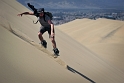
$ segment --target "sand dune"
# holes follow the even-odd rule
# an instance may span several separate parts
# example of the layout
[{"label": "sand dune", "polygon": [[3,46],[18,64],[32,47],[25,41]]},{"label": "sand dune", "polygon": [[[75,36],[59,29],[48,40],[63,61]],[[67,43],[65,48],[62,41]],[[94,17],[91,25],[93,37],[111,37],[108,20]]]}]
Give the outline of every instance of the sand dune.
[{"label": "sand dune", "polygon": [[[48,46],[47,50],[46,50],[39,45],[39,41],[37,36],[37,32],[39,31],[40,24],[35,25],[31,21],[36,20],[36,18],[32,16],[29,16],[17,17],[17,14],[26,11],[30,11],[15,0],[7,1],[9,0],[0,0],[0,83],[53,83],[104,83],[123,83],[124,79],[124,75],[123,68],[118,67],[110,64],[107,60],[101,57],[96,51],[100,50],[96,47],[93,53],[93,51],[89,47],[94,48],[95,48],[93,45],[98,44],[94,42],[97,41],[97,38],[93,40],[95,40],[92,45],[91,44],[88,48],[84,45],[78,41],[74,39],[62,31],[60,29],[59,26],[55,26],[56,32],[56,37],[57,45],[60,50],[60,55],[59,57],[55,59],[51,57],[52,48],[51,43],[46,32],[43,37],[48,41]],[[69,23],[66,24],[68,25],[61,25],[60,27],[65,27],[65,31],[67,27],[71,27],[68,30],[75,29],[72,27],[80,27],[79,22],[82,23],[79,19],[74,21]],[[84,19],[84,25],[88,25],[89,27],[95,23],[94,21],[88,19]],[[109,45],[112,45],[110,41],[107,41]],[[116,36],[121,36],[121,35],[116,33]],[[101,19],[102,22],[105,19]],[[103,34],[103,37],[107,36]],[[78,25],[73,25],[75,23]],[[116,26],[115,28],[112,30],[115,30]],[[90,23],[91,25],[87,24]],[[75,31],[74,34],[76,35]],[[91,41],[89,44],[92,43]],[[99,26],[101,25],[96,25]],[[118,42],[120,41],[115,41]]]},{"label": "sand dune", "polygon": [[[17,17],[17,14],[20,13],[21,9],[25,11],[30,11],[24,7],[17,2],[15,1],[1,0],[0,3],[1,8],[0,11],[3,11],[1,12],[0,13],[0,56],[0,83],[22,83],[20,82],[27,83],[64,83],[62,82],[68,83],[73,82],[71,83],[80,82],[84,82],[89,83],[87,80],[78,75],[76,75],[66,70],[66,64],[60,59],[59,58],[55,59],[51,58],[50,53],[49,53],[45,50],[42,48],[40,48],[39,42],[37,36],[37,34],[39,26],[33,24],[31,19],[35,20],[35,18],[29,18],[26,16],[22,17],[24,18]],[[17,7],[17,11],[16,9]]]},{"label": "sand dune", "polygon": [[124,72],[124,67],[122,66],[124,62],[123,60],[124,58],[124,51],[123,53],[124,45],[124,33],[123,35],[124,27],[124,22],[122,21],[118,21],[106,19],[99,19],[95,20],[85,19],[79,19],[72,22],[58,26],[57,27],[62,31],[70,36],[79,42],[83,45],[84,45],[95,53],[101,58],[103,59],[111,65],[115,66],[120,69],[120,70]]}]

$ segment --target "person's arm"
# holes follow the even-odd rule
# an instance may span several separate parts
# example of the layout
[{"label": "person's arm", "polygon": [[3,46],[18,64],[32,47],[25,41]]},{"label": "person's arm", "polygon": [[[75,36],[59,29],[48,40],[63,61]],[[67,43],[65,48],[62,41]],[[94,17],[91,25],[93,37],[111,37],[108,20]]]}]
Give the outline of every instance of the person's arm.
[{"label": "person's arm", "polygon": [[51,20],[48,20],[48,22],[51,26],[51,37],[54,37],[55,36],[54,25]]},{"label": "person's arm", "polygon": [[23,12],[25,13],[18,14],[18,16],[27,15],[34,15],[34,13],[32,12]]}]

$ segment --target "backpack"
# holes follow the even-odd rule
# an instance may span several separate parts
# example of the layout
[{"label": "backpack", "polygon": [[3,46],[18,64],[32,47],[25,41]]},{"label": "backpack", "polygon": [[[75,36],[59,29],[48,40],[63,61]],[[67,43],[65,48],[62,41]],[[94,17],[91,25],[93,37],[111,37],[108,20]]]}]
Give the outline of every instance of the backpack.
[{"label": "backpack", "polygon": [[45,14],[49,16],[52,21],[53,17],[53,16],[51,12],[44,12]]}]

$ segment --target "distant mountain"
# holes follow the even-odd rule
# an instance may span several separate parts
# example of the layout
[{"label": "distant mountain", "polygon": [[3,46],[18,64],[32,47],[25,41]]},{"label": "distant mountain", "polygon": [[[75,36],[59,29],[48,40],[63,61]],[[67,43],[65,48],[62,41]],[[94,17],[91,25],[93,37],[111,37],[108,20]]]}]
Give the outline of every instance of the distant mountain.
[{"label": "distant mountain", "polygon": [[71,9],[76,8],[80,9],[78,8],[83,9],[101,9],[105,8],[112,9],[124,9],[124,0],[61,0],[63,1],[57,0],[16,0],[18,1],[24,5],[26,6],[26,3],[30,3],[34,5],[36,7],[41,7],[55,9]]}]

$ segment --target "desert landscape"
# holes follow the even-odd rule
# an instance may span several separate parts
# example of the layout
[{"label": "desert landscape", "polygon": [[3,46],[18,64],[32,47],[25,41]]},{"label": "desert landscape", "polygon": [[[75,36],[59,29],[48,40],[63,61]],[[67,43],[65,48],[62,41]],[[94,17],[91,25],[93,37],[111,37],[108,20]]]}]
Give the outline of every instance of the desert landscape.
[{"label": "desert landscape", "polygon": [[124,48],[124,37],[123,33],[124,29],[124,21],[119,21],[104,19],[91,20],[89,19],[78,19],[68,23],[59,26],[55,26],[57,47],[58,47],[60,51],[60,55],[58,58],[54,58],[51,56],[52,52],[52,46],[47,33],[44,34],[44,37],[48,43],[48,48],[46,49],[42,48],[39,43],[40,43],[37,34],[40,28],[40,24],[33,24],[33,21],[37,20],[36,16],[31,16],[25,15],[21,17],[18,17],[17,14],[30,10],[25,7],[15,0],[0,0],[0,83],[123,83],[124,79],[124,68],[123,64],[124,54],[123,50]]},{"label": "desert landscape", "polygon": [[124,27],[124,22],[122,21],[118,21],[106,19],[99,19],[95,20],[85,19],[79,19],[72,22],[58,26],[58,28],[70,36],[74,39],[81,43],[81,44],[85,46],[92,51],[97,54],[100,58],[104,60],[110,64],[114,66],[117,66],[117,68],[121,69],[122,72],[124,69],[123,65],[124,51],[123,53],[124,45],[124,33],[123,35]]}]

